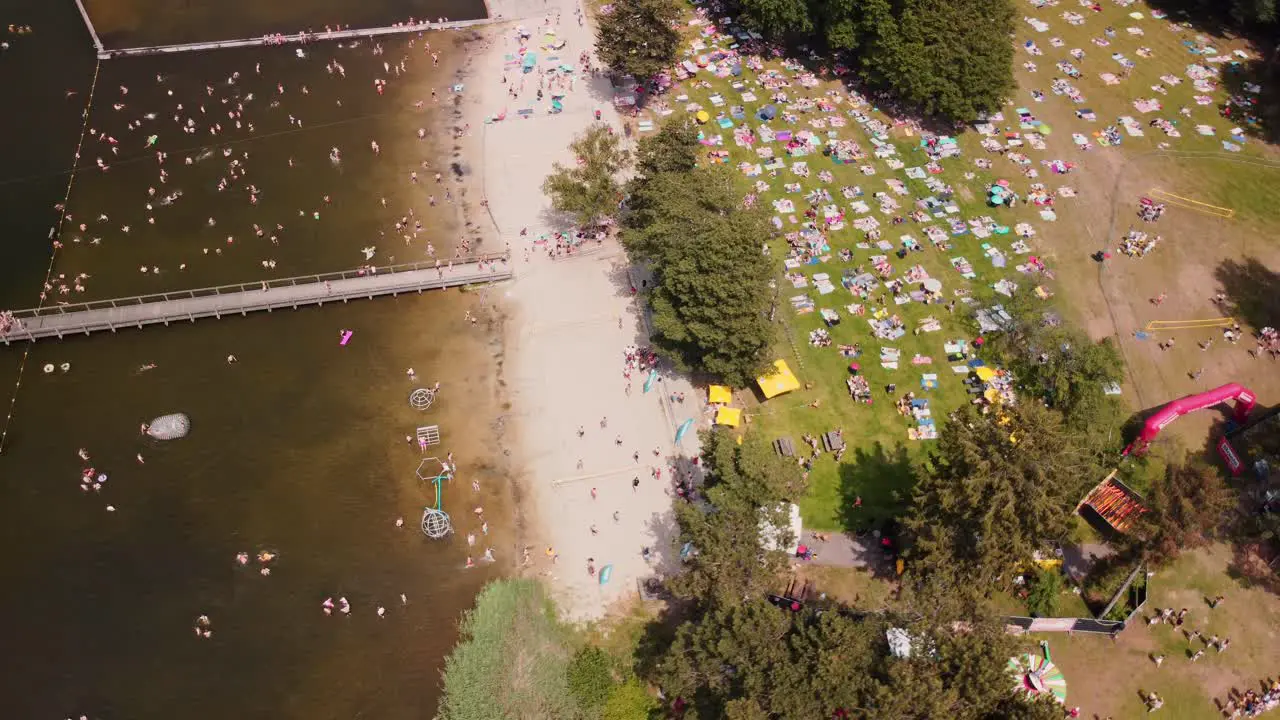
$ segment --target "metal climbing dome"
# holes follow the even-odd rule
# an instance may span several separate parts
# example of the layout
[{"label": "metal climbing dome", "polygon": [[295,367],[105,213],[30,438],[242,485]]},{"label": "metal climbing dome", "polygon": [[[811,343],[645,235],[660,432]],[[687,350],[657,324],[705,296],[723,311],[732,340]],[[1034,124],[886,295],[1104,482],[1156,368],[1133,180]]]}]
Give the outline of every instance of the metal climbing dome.
[{"label": "metal climbing dome", "polygon": [[432,539],[442,539],[452,532],[451,520],[446,512],[433,508],[425,508],[421,522],[421,528],[425,535]]},{"label": "metal climbing dome", "polygon": [[423,512],[421,523],[421,529],[427,537],[434,539],[444,538],[452,532],[452,527],[450,517],[442,508],[442,486],[443,482],[452,478],[452,471],[448,464],[435,457],[423,458],[415,473],[421,481],[431,481],[435,487],[436,498],[434,507],[426,507]]},{"label": "metal climbing dome", "polygon": [[432,405],[435,399],[436,391],[430,388],[417,388],[410,393],[409,398],[409,404],[416,410],[424,411]]}]

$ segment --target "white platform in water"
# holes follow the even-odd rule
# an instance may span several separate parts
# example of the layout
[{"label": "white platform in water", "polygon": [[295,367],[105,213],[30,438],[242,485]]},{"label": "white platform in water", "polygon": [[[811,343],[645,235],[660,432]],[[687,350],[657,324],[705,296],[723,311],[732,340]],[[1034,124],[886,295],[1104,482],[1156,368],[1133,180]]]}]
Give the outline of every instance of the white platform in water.
[{"label": "white platform in water", "polygon": [[182,413],[175,413],[161,416],[154,419],[149,425],[146,432],[151,437],[162,440],[167,440],[181,438],[187,435],[190,429],[190,421],[188,416]]}]

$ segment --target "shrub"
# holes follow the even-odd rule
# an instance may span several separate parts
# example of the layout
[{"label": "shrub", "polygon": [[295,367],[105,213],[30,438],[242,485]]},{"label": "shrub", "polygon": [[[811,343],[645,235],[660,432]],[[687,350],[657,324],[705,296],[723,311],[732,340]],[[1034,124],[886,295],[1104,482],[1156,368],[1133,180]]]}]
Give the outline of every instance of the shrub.
[{"label": "shrub", "polygon": [[658,703],[654,699],[637,680],[632,679],[627,682],[616,686],[612,688],[601,712],[601,720],[647,720],[658,708]]},{"label": "shrub", "polygon": [[1059,596],[1063,589],[1063,582],[1061,574],[1057,569],[1043,569],[1038,570],[1031,584],[1026,602],[1029,613],[1034,617],[1054,617],[1058,609]]},{"label": "shrub", "polygon": [[567,682],[570,693],[574,696],[582,708],[597,708],[604,705],[609,696],[614,684],[608,655],[597,646],[585,646],[574,656],[567,669]]}]

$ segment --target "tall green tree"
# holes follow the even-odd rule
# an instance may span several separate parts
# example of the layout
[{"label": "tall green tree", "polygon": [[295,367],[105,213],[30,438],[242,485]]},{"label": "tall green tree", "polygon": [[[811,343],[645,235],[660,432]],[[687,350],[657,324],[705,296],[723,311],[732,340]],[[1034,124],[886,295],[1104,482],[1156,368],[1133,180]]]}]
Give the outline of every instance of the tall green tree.
[{"label": "tall green tree", "polygon": [[1018,295],[1003,304],[1012,319],[1003,331],[989,335],[983,351],[1013,374],[1020,394],[1042,402],[1062,414],[1065,426],[1075,434],[1077,443],[1091,452],[1096,464],[1090,473],[1096,475],[1110,468],[1123,442],[1121,429],[1128,413],[1117,397],[1105,395],[1104,385],[1123,381],[1125,365],[1118,349],[1109,337],[1095,343],[1078,328],[1058,322],[1047,322],[1043,306],[1028,295]]},{"label": "tall green tree", "polygon": [[577,158],[574,166],[566,166],[556,163],[551,174],[544,180],[543,190],[551,199],[553,209],[571,214],[580,226],[589,226],[605,218],[616,216],[621,198],[621,184],[617,175],[629,163],[629,153],[622,147],[620,138],[605,124],[598,123],[593,125],[571,143],[571,148]]},{"label": "tall green tree", "polygon": [[653,341],[683,369],[706,373],[738,386],[747,385],[765,365],[777,330],[767,317],[774,297],[770,285],[774,272],[774,261],[761,251],[771,232],[764,214],[760,209],[743,210],[728,170],[721,166],[685,172],[661,172],[650,177],[634,191],[621,240],[634,259],[650,263],[655,279],[649,302],[653,312]]},{"label": "tall green tree", "polygon": [[804,492],[804,479],[799,466],[776,455],[767,443],[750,437],[739,446],[735,435],[721,428],[702,433],[703,466],[707,474],[706,497],[708,504],[677,503],[675,513],[681,543],[691,543],[694,550],[683,571],[671,580],[672,589],[679,595],[709,604],[732,605],[762,595],[774,586],[786,567],[786,557],[781,551],[764,547],[761,541],[761,524],[766,521],[776,528],[787,528],[787,512],[782,506],[784,499],[797,497]]},{"label": "tall green tree", "polygon": [[928,114],[941,116],[956,122],[971,122],[982,113],[998,109],[1014,86],[1012,62],[1013,48],[1009,38],[1013,31],[1014,10],[1011,0],[902,0],[897,21],[897,39],[892,52],[864,54],[862,68],[871,79],[881,79],[904,100],[919,107]]},{"label": "tall green tree", "polygon": [[679,50],[680,38],[674,25],[679,19],[680,9],[673,0],[615,0],[610,13],[599,16],[596,33],[596,54],[612,71],[625,75],[631,75],[642,81],[649,79],[674,63]]},{"label": "tall green tree", "polygon": [[901,100],[925,112],[957,123],[970,122],[982,113],[998,109],[1013,88],[1013,48],[1008,38],[1013,31],[1014,8],[1011,0],[791,0],[744,0],[743,14],[750,25],[776,36],[798,33],[819,35],[831,49],[849,51],[858,76],[874,88],[891,90]]},{"label": "tall green tree", "polygon": [[638,141],[635,154],[636,177],[634,181],[638,186],[662,173],[683,173],[693,171],[697,165],[700,146],[695,126],[687,117],[673,116],[662,123],[657,133],[643,137]]},{"label": "tall green tree", "polygon": [[785,35],[789,33],[808,33],[814,29],[810,6],[806,0],[741,0],[741,10],[743,19],[748,26],[765,33],[776,35]]},{"label": "tall green tree", "polygon": [[851,710],[860,706],[882,643],[879,623],[858,621],[835,612],[816,616],[811,612],[794,613],[776,607],[759,598],[737,606],[717,608],[700,617],[682,624],[659,666],[657,680],[669,698],[681,698],[695,707],[701,718],[830,718],[839,707]]},{"label": "tall green tree", "polygon": [[905,523],[914,542],[910,559],[915,572],[945,584],[956,592],[974,591],[981,593],[1009,584],[1018,566],[1030,559],[1033,551],[1066,539],[1071,525],[1071,514],[1081,493],[1098,479],[1084,471],[1092,467],[1088,453],[1075,446],[1057,414],[1030,401],[1007,407],[1000,407],[983,416],[971,404],[958,411],[943,429],[925,475],[914,488],[914,506]]},{"label": "tall green tree", "polygon": [[1018,649],[998,623],[987,618],[970,622],[940,626],[923,623],[907,623],[902,626],[912,639],[912,652],[908,658],[890,658],[883,665],[883,679],[871,704],[874,710],[867,716],[895,720],[931,720],[935,718],[955,718],[961,720],[994,720],[1008,718],[1023,720],[1057,720],[1063,717],[1062,706],[1055,701],[1037,702],[1012,692],[1013,682],[1005,665]]},{"label": "tall green tree", "polygon": [[1170,464],[1162,480],[1154,484],[1149,511],[1144,517],[1144,533],[1148,539],[1146,556],[1149,563],[1158,564],[1174,559],[1183,551],[1203,546],[1213,540],[1228,522],[1232,510],[1237,502],[1235,494],[1227,485],[1220,471],[1201,461],[1195,460],[1182,464]]}]

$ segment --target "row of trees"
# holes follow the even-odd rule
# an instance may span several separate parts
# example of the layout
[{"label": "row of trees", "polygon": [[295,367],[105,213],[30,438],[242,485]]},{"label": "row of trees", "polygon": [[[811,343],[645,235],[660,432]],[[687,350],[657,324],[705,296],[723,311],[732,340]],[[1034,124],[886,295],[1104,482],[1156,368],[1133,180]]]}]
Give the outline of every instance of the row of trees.
[{"label": "row of trees", "polygon": [[927,113],[957,122],[973,121],[979,114],[997,109],[1014,86],[1012,32],[1015,15],[1012,0],[742,0],[743,17],[751,26],[776,38],[809,37],[844,55],[857,76],[872,88],[888,91],[898,99]]},{"label": "row of trees", "polygon": [[571,166],[557,164],[542,185],[555,210],[569,214],[579,226],[592,226],[621,217],[620,239],[633,260],[653,273],[646,297],[652,312],[652,340],[680,369],[705,374],[734,385],[746,385],[765,365],[776,333],[768,316],[773,295],[769,288],[776,268],[764,248],[772,232],[763,209],[743,209],[733,174],[723,166],[699,167],[697,131],[685,120],[674,120],[638,143],[633,177],[624,185],[620,178],[634,159],[607,125],[596,123],[570,145],[577,161]]},{"label": "row of trees", "polygon": [[723,165],[698,166],[700,148],[694,128],[685,120],[671,120],[655,134],[639,141],[635,177],[628,183],[628,211],[623,215],[621,238],[633,261],[646,265],[654,277],[648,300],[652,310],[653,342],[675,360],[682,369],[705,373],[736,386],[745,386],[764,366],[776,332],[768,316],[773,295],[769,287],[775,271],[774,263],[764,250],[772,231],[763,210],[743,208],[734,175]]},{"label": "row of trees", "polygon": [[[930,115],[956,122],[970,122],[983,113],[998,109],[1014,86],[1012,33],[1015,13],[1012,0],[741,0],[743,22],[777,40],[801,39],[816,41],[843,61],[871,88],[891,93],[895,98]],[[601,17],[596,32],[596,53],[613,71],[646,80],[670,67],[678,57],[680,37],[675,27],[681,11],[673,0],[617,0],[610,13]]]},{"label": "row of trees", "polygon": [[[785,528],[785,502],[804,492],[804,478],[798,466],[777,456],[765,442],[751,435],[740,444],[732,433],[718,429],[703,434],[703,465],[707,472],[706,504],[683,504],[676,510],[681,541],[694,549],[683,572],[669,582],[687,616],[668,637],[651,643],[658,650],[640,661],[642,674],[658,684],[674,704],[688,707],[683,717],[758,720],[774,717],[820,717],[933,718],[1061,718],[1061,708],[1052,702],[1036,703],[1011,692],[1005,664],[1016,649],[999,624],[962,603],[942,584],[924,583],[907,591],[892,613],[865,615],[835,607],[809,606],[797,612],[773,606],[765,597],[784,583],[786,556],[762,543],[762,523]],[[912,638],[908,657],[891,653],[886,633],[895,627]]]}]

